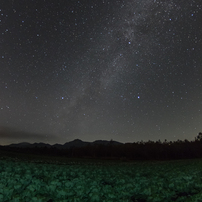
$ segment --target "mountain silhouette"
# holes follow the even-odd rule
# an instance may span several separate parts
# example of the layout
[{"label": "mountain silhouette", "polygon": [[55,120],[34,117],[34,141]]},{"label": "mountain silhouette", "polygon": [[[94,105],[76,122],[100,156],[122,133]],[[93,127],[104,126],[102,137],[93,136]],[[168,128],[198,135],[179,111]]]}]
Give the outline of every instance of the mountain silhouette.
[{"label": "mountain silhouette", "polygon": [[111,140],[112,141],[102,140],[97,140],[93,142],[86,142],[79,139],[75,139],[75,140],[68,142],[62,145],[63,144],[56,144],[52,145],[43,143],[33,143],[33,144],[25,142],[20,143],[16,144],[13,144],[7,145],[8,147],[25,148],[40,148],[44,147],[51,148],[64,149],[68,149],[74,147],[78,147],[76,148],[83,147],[90,145],[92,146],[97,145],[119,145],[124,144],[119,142]]}]

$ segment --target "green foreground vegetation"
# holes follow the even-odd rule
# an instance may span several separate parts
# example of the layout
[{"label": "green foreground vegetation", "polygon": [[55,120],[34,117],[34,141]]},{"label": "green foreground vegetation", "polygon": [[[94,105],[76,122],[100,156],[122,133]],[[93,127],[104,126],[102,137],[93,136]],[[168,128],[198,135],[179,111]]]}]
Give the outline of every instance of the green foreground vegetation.
[{"label": "green foreground vegetation", "polygon": [[114,160],[78,159],[41,156],[8,152],[2,151],[0,157],[0,201],[17,202],[28,202],[32,201],[43,202],[78,202],[82,201],[87,202],[112,202],[116,201],[125,202],[165,202],[176,201],[191,202],[202,201],[202,159],[193,159],[169,161],[128,161],[126,162]]}]

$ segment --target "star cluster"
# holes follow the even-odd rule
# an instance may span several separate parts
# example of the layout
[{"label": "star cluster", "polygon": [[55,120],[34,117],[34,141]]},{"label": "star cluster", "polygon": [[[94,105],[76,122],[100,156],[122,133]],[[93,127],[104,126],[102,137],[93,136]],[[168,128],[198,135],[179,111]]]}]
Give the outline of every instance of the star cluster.
[{"label": "star cluster", "polygon": [[1,138],[2,144],[25,141],[32,142],[64,143],[77,138],[87,141],[93,141],[97,139],[112,139],[122,142],[129,142],[155,140],[170,140],[185,139],[192,140],[201,130],[202,93],[201,89],[202,69],[202,39],[202,6],[200,2],[191,0],[185,1],[141,0],[114,1],[106,0],[89,2],[85,1],[56,1],[50,0],[18,1],[6,2],[1,3],[0,12],[1,35],[0,40],[1,49],[0,61],[0,131],[9,130],[25,131],[34,134],[30,136],[14,136]]}]

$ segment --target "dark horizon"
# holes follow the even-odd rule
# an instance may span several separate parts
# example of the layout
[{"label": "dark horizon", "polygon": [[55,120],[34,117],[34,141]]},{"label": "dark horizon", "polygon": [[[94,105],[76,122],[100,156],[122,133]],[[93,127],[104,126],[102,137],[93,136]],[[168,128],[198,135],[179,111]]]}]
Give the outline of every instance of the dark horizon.
[{"label": "dark horizon", "polygon": [[[40,143],[48,144],[52,146],[52,145],[59,144],[63,145],[66,143],[73,142],[71,141],[79,140],[83,142],[87,142],[91,143],[97,141],[109,141],[107,142],[113,141],[118,142],[122,144],[128,143],[147,142],[149,141],[156,142],[160,141],[162,143],[166,141],[167,142],[172,142],[183,141],[187,140],[190,142],[195,140],[197,136],[193,137],[195,138],[190,140],[186,139],[179,139],[174,141],[166,139],[162,140],[161,139],[155,140],[148,140],[144,141],[142,140],[131,142],[128,141],[124,142],[118,141],[114,139],[96,139],[92,141],[85,140],[78,138],[73,139],[69,141],[58,143],[60,142],[49,142],[44,139],[44,141],[43,142],[42,137],[44,137],[44,134],[35,134],[24,131],[14,130],[13,128],[1,127],[0,128],[0,138],[3,139],[5,138],[6,140],[10,139],[12,140],[8,143],[7,144],[3,143],[0,143],[1,146],[7,146],[13,144],[27,143],[31,144]],[[35,141],[33,140],[29,142],[29,140],[28,138],[32,139],[34,137],[35,140],[38,136],[39,141]],[[22,141],[15,141],[11,142],[13,140],[17,139],[16,140],[22,139]],[[25,139],[27,139],[27,141],[23,141],[23,137]],[[50,137],[47,133],[45,136]],[[200,134],[201,132],[197,133]]]},{"label": "dark horizon", "polygon": [[50,161],[55,160],[62,157],[63,160],[67,160],[73,158],[82,159],[93,159],[100,160],[98,159],[119,160],[123,161],[144,160],[142,161],[149,160],[165,161],[172,160],[193,159],[202,158],[202,133],[199,133],[195,140],[190,142],[188,140],[172,142],[168,142],[165,140],[164,142],[156,141],[157,142],[149,141],[147,142],[121,143],[113,141],[106,141],[84,142],[78,139],[68,142],[63,145],[56,144],[52,145],[42,143],[26,144],[28,143],[14,144],[6,146],[0,146],[1,154],[3,159],[10,159],[10,157],[15,159],[15,161],[22,159],[32,161],[32,157],[29,155],[38,155],[33,158],[45,158],[46,162],[48,157]]}]

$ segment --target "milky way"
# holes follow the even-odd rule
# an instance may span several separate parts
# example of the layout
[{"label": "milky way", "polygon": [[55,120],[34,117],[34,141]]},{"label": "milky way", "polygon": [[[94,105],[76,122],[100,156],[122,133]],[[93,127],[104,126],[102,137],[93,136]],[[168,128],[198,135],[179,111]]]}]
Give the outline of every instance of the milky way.
[{"label": "milky way", "polygon": [[202,4],[196,1],[160,1],[154,0],[130,1],[94,1],[90,3],[86,1],[36,1],[29,2],[13,1],[11,3],[3,2],[0,9],[1,37],[0,80],[0,121],[1,131],[18,131],[29,132],[27,136],[16,133],[7,137],[2,135],[2,144],[25,141],[34,142],[63,143],[78,138],[88,142],[98,139],[114,140],[122,142],[129,142],[155,140],[193,140],[201,130],[201,122],[202,94],[201,87],[202,69],[201,64]]}]

